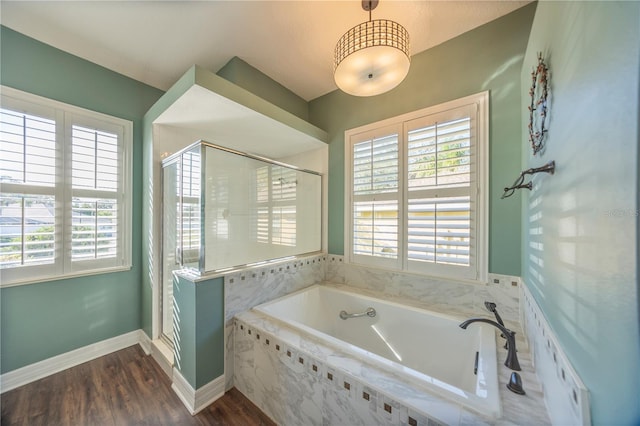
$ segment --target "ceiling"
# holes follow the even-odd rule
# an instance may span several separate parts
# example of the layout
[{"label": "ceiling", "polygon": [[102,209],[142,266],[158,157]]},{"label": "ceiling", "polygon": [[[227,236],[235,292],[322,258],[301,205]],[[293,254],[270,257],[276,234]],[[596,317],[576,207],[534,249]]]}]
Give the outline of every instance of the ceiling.
[{"label": "ceiling", "polygon": [[[305,99],[310,100],[336,89],[333,79],[333,50],[338,39],[350,28],[369,19],[359,0],[337,1],[301,0],[297,1],[63,1],[13,1],[1,0],[0,5],[0,21],[3,25],[48,44],[165,91],[192,65],[196,64],[215,72],[236,55]],[[409,1],[382,0],[372,15],[373,19],[382,18],[394,20],[405,26],[411,36],[411,53],[418,53],[526,5],[529,1]]]}]

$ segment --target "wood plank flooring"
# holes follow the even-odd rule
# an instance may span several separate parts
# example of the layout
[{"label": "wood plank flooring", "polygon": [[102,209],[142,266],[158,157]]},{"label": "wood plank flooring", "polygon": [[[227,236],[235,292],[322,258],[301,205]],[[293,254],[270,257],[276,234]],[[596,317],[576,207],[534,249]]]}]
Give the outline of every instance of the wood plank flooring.
[{"label": "wood plank flooring", "polygon": [[139,346],[135,345],[9,391],[0,396],[1,414],[0,422],[3,426],[16,425],[76,426],[95,425],[115,426],[130,425],[226,425],[234,426],[275,425],[272,421],[245,397],[234,388],[195,416],[191,416],[171,387],[171,382],[151,356],[146,356]]}]

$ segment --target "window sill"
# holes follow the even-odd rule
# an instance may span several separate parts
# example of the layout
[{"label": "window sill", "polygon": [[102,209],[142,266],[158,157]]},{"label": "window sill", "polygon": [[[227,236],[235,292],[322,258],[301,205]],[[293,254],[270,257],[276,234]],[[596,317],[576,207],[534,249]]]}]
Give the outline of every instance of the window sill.
[{"label": "window sill", "polygon": [[[46,276],[35,278],[29,278],[11,282],[0,282],[0,288],[6,288],[39,283],[57,281],[82,277],[127,271],[132,270],[132,265],[127,265],[127,266],[108,268],[62,275]],[[1,270],[0,272],[0,278],[1,276]]]}]

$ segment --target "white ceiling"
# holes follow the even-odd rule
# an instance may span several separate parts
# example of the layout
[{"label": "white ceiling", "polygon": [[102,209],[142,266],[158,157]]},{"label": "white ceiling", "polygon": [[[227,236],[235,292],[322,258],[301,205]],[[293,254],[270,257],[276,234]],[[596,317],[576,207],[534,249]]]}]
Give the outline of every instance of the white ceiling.
[{"label": "white ceiling", "polygon": [[[166,90],[192,65],[196,64],[215,72],[234,56],[239,57],[305,99],[310,100],[336,89],[332,74],[333,49],[338,39],[350,28],[368,19],[368,14],[362,10],[360,0],[336,1],[299,0],[295,1],[67,1],[13,1],[1,0],[0,5],[0,23],[14,30],[155,87]],[[412,54],[423,51],[523,6],[530,1],[410,1],[382,0],[371,17],[395,20],[407,28],[410,36]]]}]

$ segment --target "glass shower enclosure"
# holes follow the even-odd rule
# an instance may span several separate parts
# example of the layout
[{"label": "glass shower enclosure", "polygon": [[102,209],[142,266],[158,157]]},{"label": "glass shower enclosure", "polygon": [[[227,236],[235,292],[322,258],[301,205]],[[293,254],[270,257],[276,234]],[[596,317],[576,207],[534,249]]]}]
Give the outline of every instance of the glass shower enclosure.
[{"label": "glass shower enclosure", "polygon": [[162,161],[163,174],[162,332],[163,337],[171,343],[173,336],[173,316],[172,309],[173,271],[184,268],[197,275],[214,274],[225,270],[321,250],[321,216],[322,184],[320,174],[268,159],[229,149],[201,140]]}]

